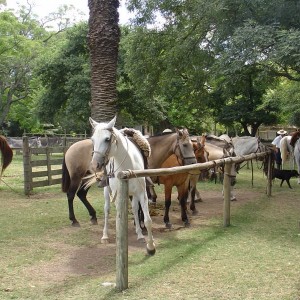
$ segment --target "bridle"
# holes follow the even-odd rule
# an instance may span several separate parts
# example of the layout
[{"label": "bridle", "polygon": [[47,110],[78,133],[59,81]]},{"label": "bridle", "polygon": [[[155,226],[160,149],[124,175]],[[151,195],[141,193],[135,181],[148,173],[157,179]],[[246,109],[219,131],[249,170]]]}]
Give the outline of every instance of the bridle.
[{"label": "bridle", "polygon": [[[180,143],[180,138],[181,137],[177,136],[176,144],[175,144],[173,152],[176,153],[176,149],[178,148],[180,155],[181,160],[182,158],[183,164],[184,165],[186,165],[188,161],[192,159],[196,160],[195,156],[184,156],[183,152],[184,154],[183,147],[184,147],[182,143]],[[193,150],[192,153],[194,153]],[[178,160],[178,157],[177,158]]]},{"label": "bridle", "polygon": [[[101,167],[98,161],[97,163],[97,168],[100,169],[103,167],[106,167],[109,161],[109,152],[110,154],[112,144],[117,142],[116,138],[116,134],[114,133],[113,128],[109,128],[111,129],[105,129],[108,130],[110,133],[111,131],[110,143],[109,143],[107,148],[103,156],[104,157],[104,161],[102,166]],[[92,156],[94,153],[97,154],[102,155],[103,153],[99,151],[95,150],[92,151]]]}]

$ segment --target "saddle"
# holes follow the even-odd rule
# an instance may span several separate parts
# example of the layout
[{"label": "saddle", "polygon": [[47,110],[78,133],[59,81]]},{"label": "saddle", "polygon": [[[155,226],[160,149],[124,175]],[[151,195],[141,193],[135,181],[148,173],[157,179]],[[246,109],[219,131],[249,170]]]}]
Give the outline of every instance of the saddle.
[{"label": "saddle", "polygon": [[[144,163],[144,168],[148,170],[148,158],[150,157],[151,153],[151,147],[148,141],[142,134],[140,131],[132,128],[125,128],[119,131],[123,133],[123,135],[128,137],[137,147],[140,151],[143,157]],[[154,184],[151,179],[150,177],[145,177],[147,186],[154,186]]]}]

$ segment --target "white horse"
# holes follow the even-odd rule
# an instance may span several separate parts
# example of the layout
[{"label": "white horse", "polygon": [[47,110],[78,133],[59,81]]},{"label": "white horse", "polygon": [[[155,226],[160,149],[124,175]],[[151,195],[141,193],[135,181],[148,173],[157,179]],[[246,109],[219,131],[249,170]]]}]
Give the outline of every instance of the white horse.
[{"label": "white horse", "polygon": [[[294,158],[296,162],[298,169],[298,173],[300,174],[300,140],[299,138],[295,144],[294,151]],[[298,178],[298,184],[300,184],[300,176]]]},{"label": "white horse", "polygon": [[[129,170],[127,169],[136,170],[144,169],[144,161],[140,150],[126,137],[118,130],[114,126],[116,121],[116,117],[107,123],[99,123],[90,118],[90,122],[94,130],[93,134],[91,138],[93,142],[93,154],[91,164],[93,170],[96,171],[106,168],[107,177],[109,177],[108,186],[104,187],[105,205],[105,220],[108,221],[109,207],[109,201],[116,199],[118,181],[117,176],[120,171]],[[129,180],[128,188],[129,194],[132,198],[132,210],[134,215],[136,231],[138,239],[144,239],[140,225],[138,215],[139,203],[144,214],[144,224],[148,233],[147,252],[151,255],[155,254],[155,246],[152,234],[152,221],[149,212],[145,178],[134,178]],[[108,236],[104,234],[102,240],[108,239]],[[104,229],[104,233],[107,233],[107,229]]]},{"label": "white horse", "polygon": [[285,162],[287,162],[289,156],[290,164],[291,168],[294,168],[294,163],[293,165],[294,157],[294,150],[292,146],[290,144],[292,136],[284,136],[280,141],[280,149],[282,161],[282,165],[284,165]]}]

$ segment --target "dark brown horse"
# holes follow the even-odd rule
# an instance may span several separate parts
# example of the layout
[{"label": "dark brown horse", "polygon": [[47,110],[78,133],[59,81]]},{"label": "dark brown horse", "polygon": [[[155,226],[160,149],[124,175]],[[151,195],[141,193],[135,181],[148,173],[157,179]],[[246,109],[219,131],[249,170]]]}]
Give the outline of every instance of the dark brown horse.
[{"label": "dark brown horse", "polygon": [[8,167],[12,160],[13,156],[13,152],[4,136],[0,135],[0,142],[1,158],[1,162],[0,177],[0,179],[5,169]]},{"label": "dark brown horse", "polygon": [[[93,144],[91,140],[87,139],[78,142],[72,145],[67,151],[64,158],[62,169],[62,191],[68,194],[67,195],[69,210],[69,218],[72,222],[72,226],[79,226],[79,223],[76,218],[74,213],[73,202],[76,194],[79,197],[88,210],[91,217],[92,224],[97,224],[97,219],[95,210],[86,198],[88,191],[84,186],[83,178],[91,172],[90,167],[91,160],[92,158]],[[148,138],[148,141],[151,147],[151,155],[148,162],[149,168],[159,168],[163,162],[171,155],[174,154],[178,157],[183,160],[184,164],[196,163],[192,145],[189,136],[187,129],[179,129],[174,133],[172,133],[155,136]]]}]

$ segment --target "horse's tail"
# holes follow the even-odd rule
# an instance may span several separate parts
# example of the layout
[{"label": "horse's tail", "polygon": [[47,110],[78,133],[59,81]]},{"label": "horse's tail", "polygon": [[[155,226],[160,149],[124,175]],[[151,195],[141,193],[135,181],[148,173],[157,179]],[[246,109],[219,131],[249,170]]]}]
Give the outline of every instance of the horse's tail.
[{"label": "horse's tail", "polygon": [[61,188],[62,186],[62,192],[63,192],[67,193],[69,189],[71,180],[70,179],[70,175],[65,162],[65,158],[64,156],[62,167],[62,183]]},{"label": "horse's tail", "polygon": [[287,138],[285,137],[281,139],[280,144],[280,149],[282,161],[282,164],[284,164],[287,160],[288,155],[288,151]]},{"label": "horse's tail", "polygon": [[12,160],[13,156],[13,152],[4,136],[0,136],[0,147],[2,155],[1,158],[1,165],[0,176],[1,176],[4,170],[8,167]]}]

